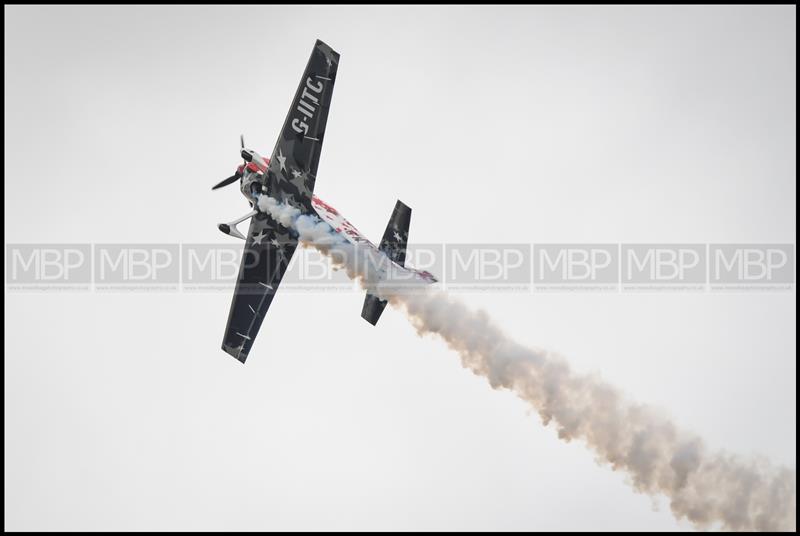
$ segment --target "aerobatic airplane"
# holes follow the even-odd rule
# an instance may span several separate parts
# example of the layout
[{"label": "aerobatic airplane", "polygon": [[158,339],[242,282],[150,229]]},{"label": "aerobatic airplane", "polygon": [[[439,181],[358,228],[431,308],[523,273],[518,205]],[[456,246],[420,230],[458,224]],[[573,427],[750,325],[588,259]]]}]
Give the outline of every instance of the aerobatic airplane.
[{"label": "aerobatic airplane", "polygon": [[[373,249],[387,259],[394,269],[411,273],[423,282],[432,283],[437,280],[428,272],[404,267],[411,209],[398,200],[379,246],[374,245],[332,207],[313,195],[316,176],[340,56],[322,41],[317,40],[311,54],[271,157],[267,158],[244,146],[244,138],[240,137],[242,162],[234,174],[212,187],[216,189],[240,181],[240,190],[251,205],[251,211],[239,219],[217,226],[223,233],[246,240],[236,286],[221,348],[244,364],[263,320],[298,244],[297,232],[281,224],[268,213],[260,209],[258,201],[261,196],[268,196],[298,209],[304,214],[315,215],[330,225],[333,230],[352,244]],[[362,308],[362,317],[375,326],[387,302],[368,292]],[[251,221],[246,237],[236,226],[247,219]]]}]

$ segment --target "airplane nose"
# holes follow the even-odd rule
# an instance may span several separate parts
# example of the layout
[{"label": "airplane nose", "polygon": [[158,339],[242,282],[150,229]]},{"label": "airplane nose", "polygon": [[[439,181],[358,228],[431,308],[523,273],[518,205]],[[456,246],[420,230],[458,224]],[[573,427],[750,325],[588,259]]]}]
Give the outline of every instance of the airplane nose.
[{"label": "airplane nose", "polygon": [[251,162],[253,158],[252,156],[249,152],[244,149],[242,149],[241,154],[242,157],[245,161],[250,162]]}]

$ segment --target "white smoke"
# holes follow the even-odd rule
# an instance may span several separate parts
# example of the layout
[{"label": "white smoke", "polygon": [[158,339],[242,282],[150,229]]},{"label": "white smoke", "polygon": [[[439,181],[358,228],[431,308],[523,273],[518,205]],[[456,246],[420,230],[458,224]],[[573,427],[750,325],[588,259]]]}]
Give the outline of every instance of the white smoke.
[{"label": "white smoke", "polygon": [[485,312],[471,310],[461,302],[433,287],[415,288],[413,293],[384,287],[362,268],[370,263],[359,257],[362,253],[315,216],[301,215],[300,210],[273,201],[259,201],[259,206],[281,222],[297,231],[300,241],[328,255],[353,278],[359,279],[366,288],[405,312],[420,335],[436,334],[460,355],[464,367],[486,378],[493,388],[509,389],[533,406],[547,426],[552,423],[561,439],[582,441],[595,452],[598,462],[626,472],[635,490],[655,496],[662,494],[668,498],[672,512],[679,519],[687,519],[701,530],[717,526],[727,530],[796,531],[796,470],[775,466],[761,459],[747,459],[722,451],[710,451],[699,437],[681,430],[667,417],[653,408],[626,400],[621,392],[596,377],[574,373],[564,359],[546,352],[520,346],[493,324]]},{"label": "white smoke", "polygon": [[728,453],[709,451],[699,437],[678,429],[667,417],[650,407],[630,402],[616,389],[595,377],[573,373],[562,358],[518,345],[493,324],[484,312],[470,310],[462,303],[439,291],[392,297],[391,302],[403,308],[420,334],[432,333],[441,336],[461,357],[463,365],[477,374],[486,377],[492,387],[510,389],[533,406],[546,424],[552,423],[563,440],[583,440],[595,453],[598,461],[627,473],[635,490],[653,495],[664,494],[669,500],[673,514],[678,518],[686,518],[700,529],[718,524],[729,530],[794,531],[796,526],[796,471],[785,468],[776,468],[761,460],[747,460]]}]

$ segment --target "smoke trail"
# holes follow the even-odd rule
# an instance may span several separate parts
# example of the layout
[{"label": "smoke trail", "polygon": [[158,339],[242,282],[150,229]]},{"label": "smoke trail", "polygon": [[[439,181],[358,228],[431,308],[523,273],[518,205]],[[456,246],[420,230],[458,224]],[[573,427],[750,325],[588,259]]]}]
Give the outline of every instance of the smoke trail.
[{"label": "smoke trail", "polygon": [[546,425],[553,423],[561,440],[583,440],[595,453],[597,461],[627,473],[635,490],[655,496],[661,493],[668,498],[672,512],[679,520],[684,518],[702,529],[718,525],[727,530],[796,531],[796,471],[782,467],[775,467],[761,459],[747,459],[722,451],[710,451],[698,436],[678,429],[667,417],[651,407],[627,401],[621,392],[596,377],[574,373],[563,358],[543,351],[526,348],[516,343],[492,323],[485,312],[472,310],[444,292],[428,287],[405,293],[385,287],[362,269],[374,259],[361,259],[362,253],[334,232],[327,224],[273,200],[258,204],[280,221],[292,225],[302,242],[326,254],[372,292],[404,311],[420,335],[436,334],[459,354],[464,367],[486,378],[493,388],[511,390],[534,407]]},{"label": "smoke trail", "polygon": [[678,518],[685,518],[701,529],[717,523],[730,530],[794,531],[796,524],[796,472],[785,468],[775,468],[761,460],[748,460],[723,452],[709,452],[699,437],[679,430],[669,419],[652,408],[625,400],[619,391],[595,377],[573,373],[563,359],[544,352],[521,347],[494,326],[483,311],[475,312],[440,291],[393,297],[392,302],[405,310],[420,334],[432,333],[441,336],[461,357],[463,365],[477,374],[486,377],[492,387],[512,390],[536,409],[545,424],[553,422],[560,438],[569,441],[574,439],[583,440],[596,454],[599,461],[629,474],[635,490],[653,495],[662,494],[668,497],[673,514]]}]

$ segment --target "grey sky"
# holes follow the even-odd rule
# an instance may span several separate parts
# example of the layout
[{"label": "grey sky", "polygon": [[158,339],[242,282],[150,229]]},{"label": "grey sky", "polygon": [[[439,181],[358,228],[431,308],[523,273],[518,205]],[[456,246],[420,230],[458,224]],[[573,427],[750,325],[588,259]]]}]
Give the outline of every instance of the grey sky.
[{"label": "grey sky", "polygon": [[[315,192],[377,240],[398,197],[414,209],[411,242],[796,242],[796,8],[786,7],[36,7],[5,6],[5,243],[229,242],[214,226],[243,214],[247,207],[234,188],[211,193],[210,187],[235,170],[239,132],[262,154],[269,154],[312,45],[320,37],[342,55]],[[521,401],[463,370],[442,342],[418,338],[401,314],[388,309],[375,329],[359,318],[362,295],[278,295],[245,367],[218,349],[231,296],[224,294],[25,294],[5,292],[5,501],[7,530],[49,529],[685,529],[662,504],[659,512],[579,444],[563,444]],[[518,341],[557,350],[580,371],[595,371],[637,400],[659,406],[714,446],[796,467],[796,297],[794,291],[772,293],[472,294],[463,299],[486,310]]]}]

